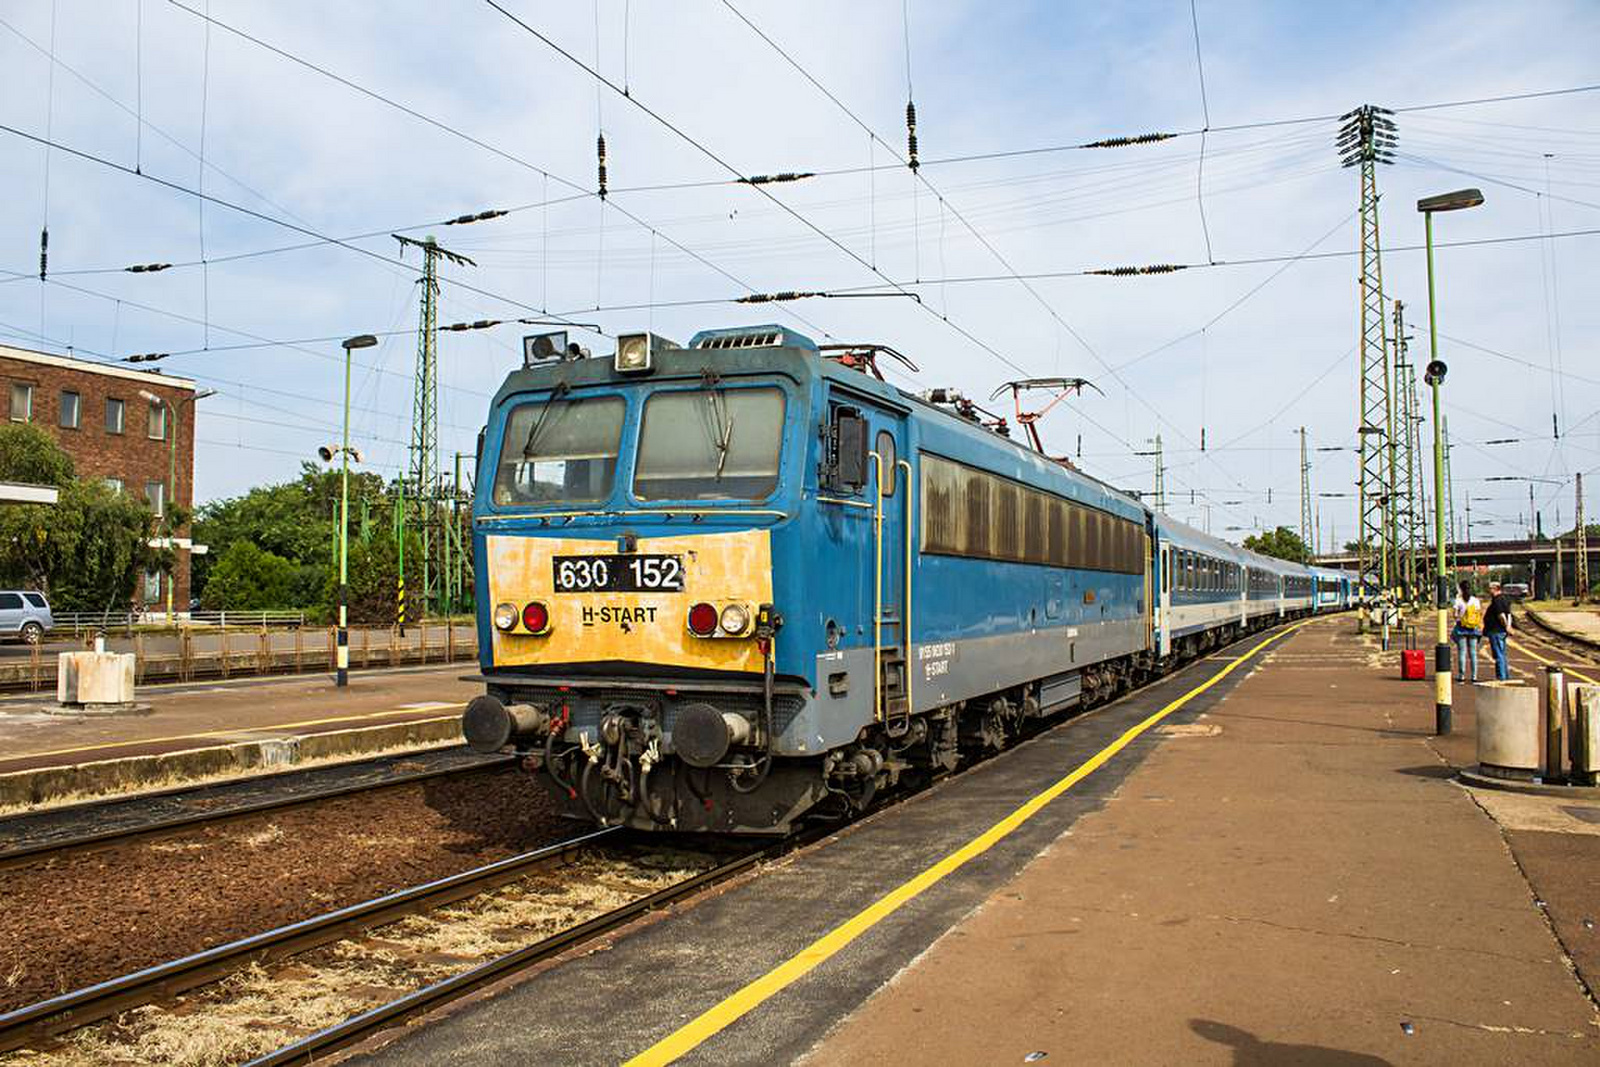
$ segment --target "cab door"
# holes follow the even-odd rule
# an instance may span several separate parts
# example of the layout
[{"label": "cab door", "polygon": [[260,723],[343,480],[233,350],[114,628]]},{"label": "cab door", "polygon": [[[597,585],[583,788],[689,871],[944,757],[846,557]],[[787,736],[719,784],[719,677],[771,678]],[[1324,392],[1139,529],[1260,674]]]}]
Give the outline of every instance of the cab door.
[{"label": "cab door", "polygon": [[882,680],[880,716],[888,718],[907,714],[911,709],[910,657],[912,592],[908,580],[912,566],[916,485],[912,479],[904,414],[872,405],[864,408],[869,430],[869,468],[868,501],[873,507],[875,532],[872,558],[863,561],[869,569],[876,616],[873,639],[879,651],[879,675]]},{"label": "cab door", "polygon": [[[910,477],[906,412],[834,383],[829,392],[830,455],[825,465],[834,472],[825,502],[842,508],[840,519],[852,532],[840,543],[855,569],[857,644],[872,650],[872,710],[879,721],[908,713],[912,694],[909,674],[908,561],[913,551],[916,480]],[[818,581],[836,580],[831,575]]]}]

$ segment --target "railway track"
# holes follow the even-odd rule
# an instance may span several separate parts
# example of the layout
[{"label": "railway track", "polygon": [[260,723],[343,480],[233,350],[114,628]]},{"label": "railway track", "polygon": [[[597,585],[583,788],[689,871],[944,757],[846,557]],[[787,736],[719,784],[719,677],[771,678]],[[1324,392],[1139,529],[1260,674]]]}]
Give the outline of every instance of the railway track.
[{"label": "railway track", "polygon": [[38,860],[44,855],[85,847],[124,844],[186,828],[217,823],[363,792],[387,789],[447,776],[490,770],[515,764],[514,755],[483,756],[462,746],[282,772],[196,786],[181,787],[51,808],[0,818],[0,869]]},{"label": "railway track", "polygon": [[1527,624],[1527,630],[1533,630],[1532,634],[1525,632],[1514,635],[1533,640],[1566,658],[1578,661],[1580,666],[1593,666],[1600,670],[1600,649],[1574,639],[1537,620],[1527,611],[1518,618]]},{"label": "railway track", "polygon": [[[252,936],[49,999],[0,1016],[0,1053],[29,1047],[49,1062],[52,1048],[69,1052],[62,1059],[77,1061],[64,1036],[100,1022],[107,1032],[86,1045],[90,1058],[115,1052],[125,1015],[196,990],[183,1004],[178,1027],[202,1026],[208,1008],[227,1008],[227,980],[256,968],[299,962],[319,949],[333,949],[337,967],[363,953],[384,960],[406,936],[390,929],[493,894],[541,872],[559,872],[566,879],[590,878],[610,892],[625,893],[626,901],[586,916],[580,908],[552,934],[437,977],[437,964],[423,963],[430,955],[449,954],[449,932],[431,954],[416,946],[407,955],[420,979],[400,994],[323,1026],[281,1047],[254,1053],[248,1062],[258,1064],[302,1063],[363,1039],[409,1017],[459,997],[497,978],[534,965],[618,928],[642,914],[669,905],[821,836],[820,832],[748,848],[731,857],[702,852],[683,863],[683,853],[662,853],[658,844],[643,849],[620,828],[608,828]],[[126,1034],[135,1046],[151,1044],[138,1035]],[[207,988],[217,991],[207,1004]],[[147,1061],[165,1063],[165,1055]]]},{"label": "railway track", "polygon": [[[0,1052],[29,1047],[43,1053],[28,1063],[51,1062],[50,1048],[69,1049],[68,1032],[108,1031],[89,1044],[89,1059],[117,1057],[122,1020],[161,1009],[155,1006],[192,991],[182,1004],[180,1027],[199,1027],[209,991],[225,1002],[229,981],[256,967],[305,967],[307,958],[332,956],[341,964],[362,953],[393,956],[405,937],[389,933],[421,918],[518,888],[516,883],[553,870],[567,881],[625,882],[632,887],[625,901],[584,915],[577,911],[548,935],[431,976],[429,961],[449,951],[413,943],[398,950],[407,987],[384,999],[327,1019],[294,1019],[295,1039],[273,1047],[240,1049],[240,1055],[220,1056],[209,1048],[206,1062],[246,1062],[254,1066],[305,1063],[371,1037],[407,1019],[442,1006],[488,984],[610,933],[648,912],[663,908],[840,830],[829,824],[727,856],[700,853],[698,863],[678,868],[664,885],[624,876],[630,864],[638,866],[639,842],[620,827],[599,829],[573,839],[252,936],[54,997],[0,1016]],[[584,854],[619,851],[592,870],[579,870]],[[250,988],[259,989],[282,980],[269,970]],[[938,781],[946,781],[987,760],[979,760]],[[865,814],[872,814],[893,802],[885,799]],[[168,1062],[170,1056],[125,1062]],[[1074,721],[1070,719],[1041,725],[1045,729]],[[391,975],[383,985],[406,985]],[[66,1062],[82,1062],[82,1058],[67,1054]],[[125,1033],[145,1046],[153,1042]],[[320,971],[313,983],[327,983]]]}]

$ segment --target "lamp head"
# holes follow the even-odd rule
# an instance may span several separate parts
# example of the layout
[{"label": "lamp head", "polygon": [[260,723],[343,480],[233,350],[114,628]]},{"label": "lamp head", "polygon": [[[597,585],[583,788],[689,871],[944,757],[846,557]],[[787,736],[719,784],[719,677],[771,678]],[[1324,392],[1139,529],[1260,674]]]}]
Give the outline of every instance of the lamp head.
[{"label": "lamp head", "polygon": [[1484,203],[1484,197],[1481,191],[1475,188],[1469,188],[1422,198],[1417,203],[1417,211],[1427,214],[1477,207]]},{"label": "lamp head", "polygon": [[318,446],[317,452],[318,456],[325,462],[331,462],[336,454],[336,449],[328,445]]},{"label": "lamp head", "polygon": [[342,346],[347,350],[371,347],[377,345],[377,340],[375,336],[370,334],[363,334],[350,337],[342,342]]},{"label": "lamp head", "polygon": [[1447,365],[1441,360],[1432,360],[1426,365],[1424,378],[1427,385],[1433,386],[1442,383],[1447,373]]}]

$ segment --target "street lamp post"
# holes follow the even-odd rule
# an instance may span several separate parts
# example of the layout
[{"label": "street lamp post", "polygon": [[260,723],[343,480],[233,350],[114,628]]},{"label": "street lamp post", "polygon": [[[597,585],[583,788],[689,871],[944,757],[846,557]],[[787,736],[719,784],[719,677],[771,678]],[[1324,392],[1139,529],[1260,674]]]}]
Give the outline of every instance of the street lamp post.
[{"label": "street lamp post", "polygon": [[348,479],[350,455],[350,415],[351,353],[352,349],[372,347],[378,342],[372,334],[352,336],[341,343],[345,353],[344,368],[343,428],[341,452],[341,490],[339,556],[340,573],[339,578],[336,685],[342,687],[348,686]]},{"label": "street lamp post", "polygon": [[1446,568],[1445,519],[1444,451],[1441,433],[1441,386],[1448,368],[1438,357],[1432,220],[1434,213],[1476,207],[1483,203],[1483,195],[1478,189],[1465,189],[1418,200],[1417,208],[1424,216],[1428,290],[1430,361],[1425,372],[1425,381],[1430,386],[1433,418],[1433,437],[1436,569],[1437,642],[1435,651],[1436,735],[1448,735],[1452,728],[1452,682],[1448,621],[1450,599],[1449,580]]}]

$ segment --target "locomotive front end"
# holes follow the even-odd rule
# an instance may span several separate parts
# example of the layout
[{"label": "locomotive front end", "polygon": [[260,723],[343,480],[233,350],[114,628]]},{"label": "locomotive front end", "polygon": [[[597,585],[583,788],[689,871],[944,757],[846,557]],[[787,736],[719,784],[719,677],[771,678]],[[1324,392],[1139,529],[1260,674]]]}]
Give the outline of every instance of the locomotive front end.
[{"label": "locomotive front end", "polygon": [[487,691],[468,706],[462,725],[469,743],[481,751],[515,750],[549,787],[570,815],[600,823],[658,829],[781,832],[795,813],[815,803],[813,783],[774,765],[777,735],[800,707],[804,685],[780,670],[783,590],[774,575],[775,546],[797,499],[808,401],[802,359],[732,347],[679,348],[648,335],[621,338],[616,357],[533,360],[502,387],[482,443],[475,534],[481,665]]}]

